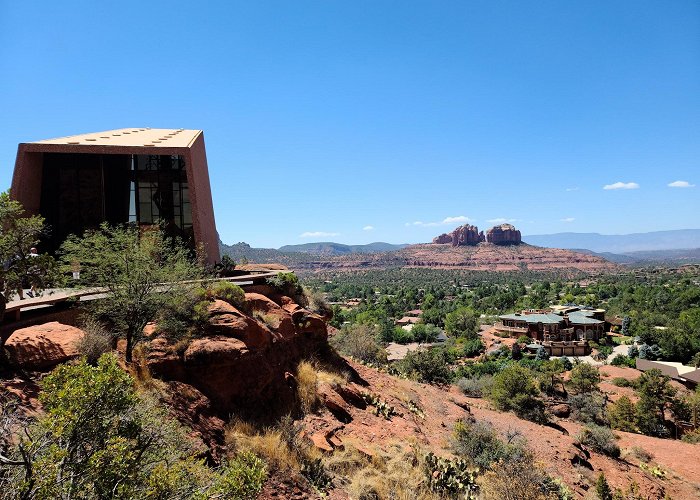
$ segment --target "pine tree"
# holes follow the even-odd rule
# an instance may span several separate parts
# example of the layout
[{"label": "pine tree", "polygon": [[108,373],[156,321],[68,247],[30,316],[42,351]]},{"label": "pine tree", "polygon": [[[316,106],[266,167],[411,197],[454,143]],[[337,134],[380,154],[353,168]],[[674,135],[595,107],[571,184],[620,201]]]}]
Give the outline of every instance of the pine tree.
[{"label": "pine tree", "polygon": [[601,472],[596,481],[595,485],[596,493],[600,500],[612,500],[613,496],[612,491],[606,479],[604,474]]}]

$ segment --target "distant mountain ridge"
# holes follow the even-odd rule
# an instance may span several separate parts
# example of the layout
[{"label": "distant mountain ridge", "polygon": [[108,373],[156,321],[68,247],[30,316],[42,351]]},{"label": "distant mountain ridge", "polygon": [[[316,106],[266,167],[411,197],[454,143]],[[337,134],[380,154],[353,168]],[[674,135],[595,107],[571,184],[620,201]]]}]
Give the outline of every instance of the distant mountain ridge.
[{"label": "distant mountain ridge", "polygon": [[294,245],[286,245],[279,248],[279,252],[300,252],[321,255],[343,255],[353,253],[368,253],[385,252],[399,250],[409,245],[407,244],[393,244],[382,242],[375,242],[363,245],[349,245],[331,242],[317,242],[315,243],[310,243]]},{"label": "distant mountain ridge", "polygon": [[700,264],[700,248],[692,249],[680,249],[664,250],[642,251],[631,252],[619,254],[608,252],[595,252],[585,249],[573,249],[577,252],[597,256],[618,264],[637,266],[652,265],[656,264],[669,265]]},{"label": "distant mountain ridge", "polygon": [[635,233],[619,235],[607,235],[596,233],[579,233],[569,232],[544,235],[527,235],[522,237],[523,241],[529,244],[538,246],[568,249],[585,249],[598,253],[608,252],[618,254],[625,254],[632,252],[667,250],[679,250],[700,248],[700,229],[685,229],[681,230],[658,231],[643,233]]}]

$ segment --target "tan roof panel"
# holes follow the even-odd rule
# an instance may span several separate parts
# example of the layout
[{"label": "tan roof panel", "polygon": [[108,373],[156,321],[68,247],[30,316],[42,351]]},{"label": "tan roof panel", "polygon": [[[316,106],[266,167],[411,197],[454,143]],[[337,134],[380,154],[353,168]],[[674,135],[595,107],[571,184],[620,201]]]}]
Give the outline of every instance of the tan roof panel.
[{"label": "tan roof panel", "polygon": [[171,147],[189,147],[202,131],[200,130],[169,129],[135,128],[121,129],[97,132],[37,141],[32,144],[76,145],[105,146],[126,146]]}]

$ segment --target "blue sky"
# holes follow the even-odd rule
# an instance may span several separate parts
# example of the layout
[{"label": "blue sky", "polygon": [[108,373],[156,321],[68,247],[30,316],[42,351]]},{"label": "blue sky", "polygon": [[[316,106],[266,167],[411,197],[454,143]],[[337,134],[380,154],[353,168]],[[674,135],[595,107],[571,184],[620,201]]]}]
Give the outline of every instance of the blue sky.
[{"label": "blue sky", "polygon": [[[137,2],[15,2],[0,0],[0,184],[9,187],[18,142],[125,127],[197,128],[205,131],[217,226],[223,242],[269,246],[327,240],[349,243],[425,241],[468,220],[485,230],[495,221],[510,220],[526,234],[573,232],[623,233],[698,227],[700,208],[700,3],[695,0],[650,1],[367,1]],[[683,180],[689,187],[668,186]]]}]

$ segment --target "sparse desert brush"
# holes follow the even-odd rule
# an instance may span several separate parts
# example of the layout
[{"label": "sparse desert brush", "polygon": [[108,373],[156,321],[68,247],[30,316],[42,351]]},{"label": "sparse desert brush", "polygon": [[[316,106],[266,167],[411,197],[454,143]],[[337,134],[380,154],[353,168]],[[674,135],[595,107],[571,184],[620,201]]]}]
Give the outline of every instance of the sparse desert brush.
[{"label": "sparse desert brush", "polygon": [[264,311],[256,309],[252,311],[252,316],[256,319],[264,324],[272,330],[276,330],[279,326],[279,318]]},{"label": "sparse desert brush", "polygon": [[316,488],[322,492],[330,486],[330,478],[327,474],[321,456],[321,452],[312,446],[309,440],[302,436],[303,424],[286,415],[275,426],[259,429],[252,424],[239,420],[233,420],[227,427],[225,434],[226,444],[237,452],[251,452],[263,459],[270,470],[302,475]]},{"label": "sparse desert brush", "polygon": [[316,290],[312,290],[307,287],[303,287],[303,292],[308,304],[307,308],[311,311],[325,317],[332,316],[332,309],[328,304],[322,292]]},{"label": "sparse desert brush", "polygon": [[317,393],[318,389],[319,377],[316,369],[309,361],[301,361],[297,368],[297,391],[302,410],[305,414],[312,413],[317,407],[319,402],[319,398]]},{"label": "sparse desert brush", "polygon": [[96,364],[101,355],[111,351],[113,346],[114,337],[109,333],[103,323],[92,317],[88,316],[81,321],[80,328],[84,333],[83,337],[79,340],[76,346],[79,353],[92,365]]},{"label": "sparse desert brush", "polygon": [[334,475],[337,482],[349,492],[352,498],[365,499],[382,499],[412,500],[418,498],[429,500],[444,498],[429,490],[422,465],[424,453],[416,447],[408,447],[404,444],[391,445],[386,452],[376,450],[371,458],[349,444],[342,450],[338,450],[323,459],[326,469]]},{"label": "sparse desert brush", "polygon": [[249,451],[264,459],[270,470],[290,471],[299,472],[301,465],[295,452],[290,449],[280,430],[270,428],[259,431],[248,424],[237,422],[233,425],[229,425],[226,431],[226,444],[237,451]]},{"label": "sparse desert brush", "polygon": [[540,465],[533,462],[533,456],[525,456],[518,459],[499,462],[490,470],[481,476],[478,480],[480,491],[479,498],[485,500],[545,500],[561,498],[572,498],[571,492],[560,481],[554,480],[548,476]]}]

